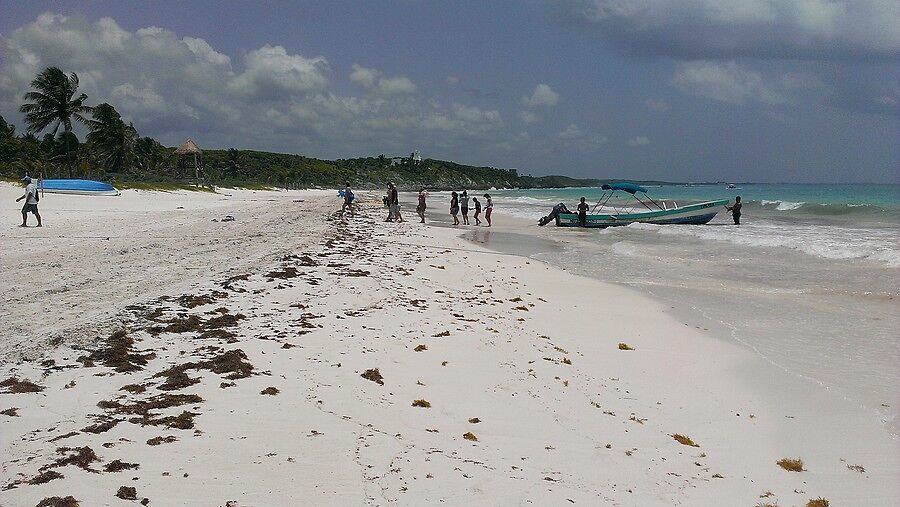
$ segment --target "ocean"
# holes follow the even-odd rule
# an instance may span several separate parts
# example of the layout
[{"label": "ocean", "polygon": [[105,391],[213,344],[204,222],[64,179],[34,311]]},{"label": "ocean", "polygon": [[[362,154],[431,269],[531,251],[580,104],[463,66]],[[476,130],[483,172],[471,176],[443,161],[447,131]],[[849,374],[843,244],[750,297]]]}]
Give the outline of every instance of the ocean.
[{"label": "ocean", "polygon": [[[647,188],[651,196],[670,205],[741,196],[744,203],[741,227],[735,226],[724,209],[708,226],[638,224],[606,229],[535,228],[536,235],[554,240],[556,247],[529,255],[579,274],[632,287],[668,304],[682,318],[689,318],[691,324],[751,349],[772,364],[858,405],[883,423],[895,435],[900,434],[900,293],[900,185],[843,185],[745,184],[729,190],[723,185],[668,185]],[[535,220],[548,213],[554,204],[564,201],[572,210],[581,196],[595,204],[603,191],[598,188],[491,190],[496,211]]]}]

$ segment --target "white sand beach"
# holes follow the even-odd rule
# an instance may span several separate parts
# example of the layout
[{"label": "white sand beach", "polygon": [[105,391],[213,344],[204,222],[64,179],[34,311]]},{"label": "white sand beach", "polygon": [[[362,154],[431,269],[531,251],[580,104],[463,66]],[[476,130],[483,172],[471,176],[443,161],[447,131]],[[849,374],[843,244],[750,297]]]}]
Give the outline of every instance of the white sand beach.
[{"label": "white sand beach", "polygon": [[[343,218],[333,191],[124,192],[120,197],[47,196],[41,203],[44,228],[18,229],[17,188],[1,183],[0,250],[2,301],[0,308],[0,505],[32,506],[48,497],[72,497],[85,505],[126,505],[128,499],[150,505],[268,506],[285,505],[749,505],[801,506],[823,497],[833,506],[900,505],[900,445],[884,427],[852,405],[787,374],[715,332],[692,326],[672,309],[630,289],[571,274],[525,257],[499,253],[460,238],[465,229],[382,222],[380,201],[361,192],[362,212]],[[528,233],[528,227],[496,214],[496,227],[477,234]],[[775,463],[785,458],[802,460],[802,471],[788,471]]]}]

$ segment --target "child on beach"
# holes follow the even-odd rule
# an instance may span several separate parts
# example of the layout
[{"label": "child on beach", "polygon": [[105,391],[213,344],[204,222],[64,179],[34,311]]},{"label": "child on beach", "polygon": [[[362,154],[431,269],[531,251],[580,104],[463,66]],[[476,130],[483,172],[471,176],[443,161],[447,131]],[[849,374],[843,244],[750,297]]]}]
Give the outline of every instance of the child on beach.
[{"label": "child on beach", "polygon": [[479,216],[481,212],[481,205],[480,201],[478,201],[477,197],[473,197],[474,209],[474,213],[473,217],[475,218],[476,222],[476,226],[479,226],[481,223]]},{"label": "child on beach", "polygon": [[485,208],[485,218],[487,222],[487,227],[491,227],[491,217],[493,205],[491,197],[489,194],[485,194],[482,196],[486,199]]},{"label": "child on beach", "polygon": [[452,215],[454,221],[453,225],[459,225],[459,220],[457,215],[459,212],[459,202],[458,195],[454,190],[451,194],[450,214]]},{"label": "child on beach", "polygon": [[420,223],[425,223],[426,198],[427,194],[425,188],[421,188],[418,197],[418,204],[416,210],[417,213],[420,217]]},{"label": "child on beach", "polygon": [[469,197],[466,190],[463,191],[460,198],[461,210],[464,225],[469,225],[468,211],[469,207]]},{"label": "child on beach", "polygon": [[25,203],[22,209],[22,213],[23,221],[20,227],[27,227],[27,213],[31,212],[34,214],[37,220],[37,227],[42,227],[41,217],[38,211],[38,203],[39,199],[36,187],[32,182],[31,177],[26,176],[21,180],[26,183],[25,195],[16,199],[16,203],[24,199]]}]

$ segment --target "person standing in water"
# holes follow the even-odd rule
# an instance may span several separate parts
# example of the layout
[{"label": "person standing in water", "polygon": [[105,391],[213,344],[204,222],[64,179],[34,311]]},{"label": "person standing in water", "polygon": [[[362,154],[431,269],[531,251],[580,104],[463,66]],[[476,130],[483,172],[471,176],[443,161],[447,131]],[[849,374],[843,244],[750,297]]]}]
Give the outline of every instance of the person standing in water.
[{"label": "person standing in water", "polygon": [[461,212],[463,217],[463,221],[464,225],[469,225],[468,211],[469,209],[469,197],[464,189],[460,197]]},{"label": "person standing in water", "polygon": [[451,194],[450,213],[452,216],[454,221],[453,225],[459,225],[458,215],[459,211],[459,202],[458,195],[454,190]]},{"label": "person standing in water", "polygon": [[473,216],[476,221],[476,226],[480,226],[481,222],[479,218],[480,212],[481,214],[481,209],[482,209],[480,201],[478,201],[477,197],[473,197],[474,210],[474,214]]},{"label": "person standing in water", "polygon": [[493,206],[492,200],[490,194],[485,194],[482,196],[486,199],[485,208],[485,218],[487,222],[487,227],[491,227],[491,217]]},{"label": "person standing in water", "polygon": [[579,218],[579,227],[586,227],[586,218],[589,207],[586,203],[585,197],[581,197],[580,202],[577,207],[578,214]]},{"label": "person standing in water", "polygon": [[36,187],[30,177],[26,176],[21,180],[26,183],[25,194],[17,199],[16,198],[16,203],[24,199],[25,203],[22,209],[22,213],[23,221],[20,227],[27,227],[27,213],[31,212],[34,214],[37,220],[37,227],[42,227],[41,217],[38,210],[38,203],[39,199]]},{"label": "person standing in water", "polygon": [[725,206],[727,210],[731,212],[733,220],[735,225],[740,225],[741,209],[742,208],[741,197],[736,195],[735,200],[735,204],[732,206]]},{"label": "person standing in water", "polygon": [[426,199],[427,193],[425,188],[423,186],[420,190],[418,197],[418,204],[416,210],[417,214],[420,216],[420,223],[425,223]]}]

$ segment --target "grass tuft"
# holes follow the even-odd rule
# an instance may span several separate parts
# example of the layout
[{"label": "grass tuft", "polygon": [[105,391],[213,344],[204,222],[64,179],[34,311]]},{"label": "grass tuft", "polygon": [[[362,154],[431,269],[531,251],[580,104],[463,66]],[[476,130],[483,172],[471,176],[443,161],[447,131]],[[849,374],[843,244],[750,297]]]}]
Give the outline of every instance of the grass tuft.
[{"label": "grass tuft", "polygon": [[777,461],[777,464],[782,468],[788,471],[797,472],[804,471],[802,459],[798,458],[795,459],[791,458],[784,458]]}]

